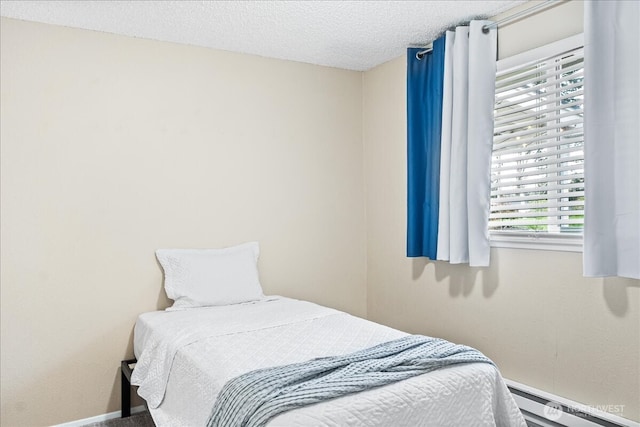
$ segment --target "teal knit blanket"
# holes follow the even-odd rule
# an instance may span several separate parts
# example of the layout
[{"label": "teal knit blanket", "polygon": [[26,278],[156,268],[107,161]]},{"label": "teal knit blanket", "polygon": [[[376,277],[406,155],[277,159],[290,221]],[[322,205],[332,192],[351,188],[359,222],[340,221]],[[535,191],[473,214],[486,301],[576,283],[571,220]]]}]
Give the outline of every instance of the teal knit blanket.
[{"label": "teal knit blanket", "polygon": [[263,427],[271,418],[290,410],[395,382],[448,366],[465,363],[494,363],[476,349],[439,339],[417,335],[410,335],[347,355],[314,359],[306,362],[252,371],[230,380],[222,389],[213,408],[206,427]]}]

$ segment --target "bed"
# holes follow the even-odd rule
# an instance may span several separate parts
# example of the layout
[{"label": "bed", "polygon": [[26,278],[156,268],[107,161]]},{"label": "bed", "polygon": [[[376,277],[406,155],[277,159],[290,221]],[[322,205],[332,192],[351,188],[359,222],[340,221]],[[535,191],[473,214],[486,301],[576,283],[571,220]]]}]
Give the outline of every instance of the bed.
[{"label": "bed", "polygon": [[[214,306],[210,301],[203,302],[203,292],[187,291],[189,301],[178,302],[181,298],[175,272],[189,276],[181,282],[191,288],[194,281],[215,282],[210,275],[192,272],[199,266],[211,266],[210,258],[205,262],[167,261],[165,254],[157,253],[165,272],[165,290],[177,304],[168,310],[145,313],[139,316],[134,330],[134,351],[137,361],[130,382],[138,387],[138,394],[145,399],[156,426],[206,426],[219,393],[229,381],[244,374],[265,368],[301,363],[312,359],[347,354],[406,337],[406,333],[332,309],[308,302],[277,296],[265,297],[261,291],[248,301],[245,295],[230,303],[228,294]],[[521,426],[526,425],[497,368],[491,363],[466,363],[444,368],[379,387],[313,404],[279,414],[268,421],[268,426]],[[221,275],[217,264],[218,277],[236,276],[230,270]],[[257,245],[251,244],[252,255],[257,261]],[[218,286],[215,299],[222,295]],[[227,256],[222,264],[230,262]]]}]

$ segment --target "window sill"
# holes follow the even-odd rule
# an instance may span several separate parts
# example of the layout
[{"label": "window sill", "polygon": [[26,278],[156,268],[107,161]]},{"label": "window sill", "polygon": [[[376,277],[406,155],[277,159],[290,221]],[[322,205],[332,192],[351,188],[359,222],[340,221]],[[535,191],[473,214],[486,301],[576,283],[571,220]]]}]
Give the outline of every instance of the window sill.
[{"label": "window sill", "polygon": [[583,239],[582,235],[546,235],[527,233],[506,233],[492,232],[490,235],[490,247],[505,248],[542,250],[573,252],[583,252]]}]

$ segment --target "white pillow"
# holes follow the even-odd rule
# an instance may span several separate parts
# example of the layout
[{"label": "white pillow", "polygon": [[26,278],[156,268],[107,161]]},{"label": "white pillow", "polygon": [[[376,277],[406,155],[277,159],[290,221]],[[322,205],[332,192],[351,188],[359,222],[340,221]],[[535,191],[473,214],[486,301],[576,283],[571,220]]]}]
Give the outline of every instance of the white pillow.
[{"label": "white pillow", "polygon": [[259,246],[257,242],[251,242],[232,247],[221,249],[160,249],[156,251],[156,256],[164,271],[165,281],[165,289],[168,297],[175,301],[171,310],[205,306],[212,306],[232,304],[258,300],[264,298],[258,275],[257,262],[259,255]]}]

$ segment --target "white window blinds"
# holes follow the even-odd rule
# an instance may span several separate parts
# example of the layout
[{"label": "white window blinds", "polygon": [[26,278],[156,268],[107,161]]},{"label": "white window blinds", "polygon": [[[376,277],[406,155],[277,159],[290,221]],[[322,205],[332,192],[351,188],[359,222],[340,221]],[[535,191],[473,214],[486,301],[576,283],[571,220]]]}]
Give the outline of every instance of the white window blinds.
[{"label": "white window blinds", "polygon": [[498,71],[496,81],[495,121],[492,166],[491,208],[489,228],[492,232],[557,234],[582,233],[584,213],[583,130],[583,49],[580,47],[542,59],[533,60]]}]

